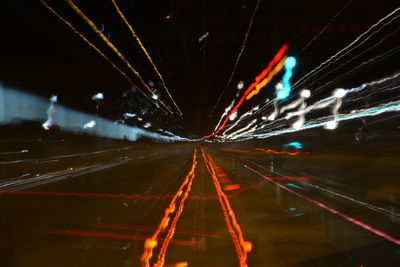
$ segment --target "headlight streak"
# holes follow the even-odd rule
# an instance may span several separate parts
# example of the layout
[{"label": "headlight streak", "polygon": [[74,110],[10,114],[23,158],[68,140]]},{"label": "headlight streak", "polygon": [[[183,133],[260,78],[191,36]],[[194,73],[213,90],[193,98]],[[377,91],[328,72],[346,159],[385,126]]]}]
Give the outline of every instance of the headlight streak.
[{"label": "headlight streak", "polygon": [[289,46],[285,43],[279,50],[272,60],[271,60],[267,66],[262,72],[262,73],[255,78],[255,82],[252,83],[246,90],[238,102],[226,117],[216,131],[209,135],[205,136],[205,138],[208,138],[217,135],[226,125],[231,115],[237,111],[240,106],[244,103],[246,97],[256,86],[271,70],[275,65],[279,62],[286,52]]},{"label": "headlight streak", "polygon": [[[88,18],[78,6],[71,0],[66,0],[66,1],[71,8],[90,26],[94,32],[98,34],[101,38],[114,53],[125,63],[129,70],[131,70],[134,75],[139,79],[142,84],[152,95],[155,94],[153,90],[147,85],[139,73],[115,46],[112,42],[110,42],[104,34],[99,31],[99,30],[92,20]],[[173,113],[169,108],[163,101],[159,100],[157,101],[171,114]]]},{"label": "headlight streak", "polygon": [[[386,112],[395,111],[400,111],[400,101],[395,101],[380,106],[368,109],[358,111],[353,113],[346,114],[342,114],[336,119],[336,123],[337,122],[359,118],[370,116],[375,116]],[[308,129],[324,126],[329,122],[330,122],[329,117],[325,117],[320,119],[326,121],[311,123],[305,125],[299,129],[290,128],[279,131],[275,131],[267,133],[261,134],[254,134],[249,137],[265,138],[282,134],[295,132]]]},{"label": "headlight streak", "polygon": [[[293,89],[297,88],[315,75],[324,70],[329,66],[346,55],[352,51],[356,48],[368,41],[371,36],[378,32],[384,27],[400,16],[400,14],[395,14],[400,11],[400,8],[397,8],[374,24],[366,31],[359,36],[352,42],[327,60],[322,63],[317,67],[304,76],[295,83],[294,82]],[[371,31],[375,30],[375,28],[379,28],[376,31],[372,32],[370,36],[367,36]],[[365,35],[366,38],[360,42],[359,42]],[[388,23],[385,21],[391,18]],[[385,23],[382,25],[380,24]]]},{"label": "headlight streak", "polygon": [[[287,113],[284,118],[280,118],[267,124],[263,120],[249,131],[243,132],[236,136],[230,136],[229,140],[225,135],[218,136],[223,139],[219,141],[237,140],[244,141],[253,137],[260,138],[265,138],[281,134],[294,132],[298,130],[308,129],[322,126],[328,129],[335,129],[339,121],[347,120],[369,116],[379,115],[384,112],[395,111],[399,109],[395,106],[398,102],[398,98],[393,97],[390,102],[380,103],[376,103],[375,107],[366,109],[353,110],[349,113],[340,115],[338,111],[343,102],[355,101],[359,101],[363,98],[379,93],[400,88],[397,84],[400,73],[396,73],[392,75],[372,82],[362,84],[361,86],[349,89],[336,89],[332,96],[316,101],[315,103],[306,107],[303,105],[298,111]],[[326,116],[311,120],[304,127],[304,116],[311,111],[327,108],[332,105],[332,116]],[[279,109],[282,113],[300,104],[301,102],[301,97],[310,95],[310,92],[304,90],[300,92],[300,99],[297,100]],[[286,121],[294,116],[300,116],[297,124],[291,126],[295,129],[286,128]],[[261,132],[269,129],[269,133],[263,133]],[[361,92],[365,96],[360,96]],[[390,87],[392,85],[396,86]]]},{"label": "headlight streak", "polygon": [[358,226],[370,232],[371,233],[381,237],[397,245],[400,245],[400,239],[398,239],[369,225],[350,216],[330,207],[318,201],[312,199],[279,183],[264,175],[258,171],[244,164],[244,167],[268,181],[273,184],[296,196],[300,197],[300,198],[318,206],[329,212],[338,216],[345,220]]},{"label": "headlight streak", "polygon": [[[391,37],[400,31],[400,28],[396,29],[398,30],[393,31],[389,34],[385,35],[384,37],[380,39],[380,41],[372,45],[368,46],[368,48],[361,51],[351,58],[345,61],[345,62],[330,70],[325,72],[317,77],[314,78],[312,82],[308,83],[308,87],[310,87],[317,82],[330,74],[335,72],[336,70],[341,69],[345,66],[349,64],[349,63],[375,48],[382,43],[387,39]],[[342,73],[342,76],[346,75],[350,75],[354,71],[359,69],[367,64],[370,64],[380,57],[380,56],[377,56],[370,59],[365,62],[361,62],[360,64],[348,72],[347,72],[343,75]],[[394,52],[398,47],[393,49],[382,54],[381,56],[385,56],[384,55],[391,51]],[[328,82],[328,84],[332,84],[333,82],[338,80],[341,76],[339,76],[332,81]],[[326,86],[323,85],[315,90],[322,88]]]},{"label": "headlight streak", "polygon": [[[164,80],[162,75],[159,71],[156,66],[145,47],[144,46],[139,37],[136,33],[133,28],[127,20],[116,2],[116,0],[111,0],[117,12],[120,16],[136,40],[139,45],[141,49],[145,54],[147,59],[148,59],[157,75],[161,81],[163,87],[176,108],[181,116],[183,115],[181,111],[170,93],[168,88],[167,88]],[[152,96],[156,96],[154,93]]]},{"label": "headlight streak", "polygon": [[230,138],[241,133],[242,132],[248,129],[252,126],[257,122],[257,119],[255,119],[253,120],[244,127],[228,135],[225,135],[224,138]]},{"label": "headlight streak", "polygon": [[80,32],[68,21],[64,18],[43,0],[40,0],[42,4],[60,20],[65,24],[76,34],[86,43],[91,47],[99,54],[115,69],[128,81],[130,85],[134,86],[143,96],[151,102],[158,107],[158,106],[149,96],[136,86],[124,71],[123,71],[114,64],[104,53],[91,42]]}]

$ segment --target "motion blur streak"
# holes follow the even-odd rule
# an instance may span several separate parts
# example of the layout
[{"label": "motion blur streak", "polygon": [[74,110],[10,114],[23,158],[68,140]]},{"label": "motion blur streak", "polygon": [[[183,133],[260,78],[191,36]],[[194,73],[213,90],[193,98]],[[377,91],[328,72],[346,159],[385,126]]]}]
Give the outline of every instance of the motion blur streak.
[{"label": "motion blur streak", "polygon": [[302,154],[305,154],[302,152],[298,152],[300,151],[294,152],[282,151],[278,151],[270,149],[256,148],[254,149],[260,151],[261,151],[265,153],[269,153],[281,155],[283,154],[286,155],[294,156]]},{"label": "motion blur streak", "polygon": [[154,104],[157,104],[149,97],[139,88],[134,84],[125,72],[124,72],[119,68],[102,52],[80,32],[68,21],[64,18],[43,0],[40,0],[43,5],[55,15],[63,22],[76,34],[85,42],[90,46],[99,54],[109,63],[110,63],[113,68],[117,70],[120,74],[124,76],[129,83],[133,86],[138,89],[138,91]]},{"label": "motion blur streak", "polygon": [[[324,69],[356,48],[367,41],[371,37],[367,35],[376,28],[383,22],[384,22],[389,18],[395,15],[388,23],[400,16],[398,14],[394,15],[400,11],[400,8],[398,8],[393,11],[381,19],[373,25],[366,31],[359,36],[351,43],[324,62],[297,81],[293,86],[294,89],[301,85],[315,75],[324,70]],[[387,24],[385,24],[376,31],[371,34],[372,35],[383,28]],[[357,43],[365,36],[368,36],[358,44]]]},{"label": "motion blur streak", "polygon": [[312,199],[297,192],[281,184],[274,181],[270,178],[264,175],[250,167],[246,165],[244,167],[246,168],[279,187],[297,196],[322,208],[354,224],[359,226],[368,231],[389,241],[398,245],[400,245],[400,240],[369,225],[332,208],[322,203]]},{"label": "motion blur streak", "polygon": [[246,98],[246,100],[248,100],[252,98],[253,96],[258,94],[260,90],[264,87],[272,80],[275,75],[281,71],[284,66],[285,62],[285,61],[287,57],[283,57],[280,61],[275,67],[268,75],[268,76],[258,84],[257,85],[255,89],[249,93],[249,94]]},{"label": "motion blur streak", "polygon": [[[174,220],[175,224],[170,227],[171,230],[172,228],[171,235],[168,231],[168,236],[169,240],[171,240],[173,236],[173,232],[176,224],[175,219],[178,220],[183,208],[184,203],[190,190],[191,183],[194,178],[194,173],[197,163],[196,155],[197,151],[195,150],[193,155],[193,159],[191,168],[189,172],[178,190],[171,201],[167,209],[165,209],[164,215],[159,224],[157,229],[151,237],[146,239],[144,246],[144,251],[141,257],[141,262],[142,266],[146,267],[151,266],[149,262],[153,254],[153,250],[157,245],[160,233],[164,231],[168,226],[171,215],[174,213],[177,199],[184,194],[181,201],[179,206],[179,210],[176,214]],[[186,192],[183,191],[186,186]],[[167,247],[170,241],[168,241]],[[163,246],[164,249],[164,243]]]},{"label": "motion blur streak", "polygon": [[129,23],[117,4],[115,0],[111,0],[115,8],[122,19],[127,26],[138,43],[140,47],[153,67],[153,68],[157,74],[161,81],[163,86],[167,93],[169,97],[178,111],[180,115],[183,115],[181,111],[174,100],[165,84],[163,77],[157,68],[153,61],[148,52],[142,43],[139,37],[135,32],[133,28]]},{"label": "motion blur streak", "polygon": [[[164,265],[166,254],[166,252],[171,241],[175,233],[176,226],[180,216],[182,213],[185,202],[191,189],[192,184],[195,176],[194,171],[196,167],[197,162],[195,161],[193,165],[193,168],[191,172],[191,176],[187,186],[180,203],[178,209],[165,238],[159,253],[157,262],[154,265],[154,267],[161,267]],[[195,150],[195,154],[196,156],[196,152]]]},{"label": "motion blur streak", "polygon": [[[154,231],[158,229],[156,227],[142,226],[135,226],[131,225],[117,224],[100,222],[98,223],[93,223],[89,226],[93,227],[106,228],[116,229],[120,229],[136,231],[136,230],[143,231]],[[219,238],[221,236],[217,233],[204,231],[199,231],[184,229],[179,229],[181,230],[176,230],[175,233],[181,234],[196,235],[200,236],[209,237]]]},{"label": "motion blur streak", "polygon": [[[176,136],[166,136],[123,124],[117,124],[105,118],[97,117],[95,127],[84,129],[84,125],[89,121],[93,120],[95,116],[58,105],[56,111],[52,115],[53,123],[63,131],[80,134],[84,133],[90,135],[115,139],[124,139],[134,141],[143,136],[163,142],[169,142],[181,140],[190,140]],[[0,83],[0,125],[10,124],[26,121],[43,121],[47,119],[46,110],[49,102],[44,98],[26,93],[10,88],[4,88]]]},{"label": "motion blur streak", "polygon": [[128,194],[121,194],[99,193],[88,193],[66,192],[48,192],[28,191],[0,191],[0,194],[23,195],[49,196],[55,196],[66,197],[70,196],[77,197],[83,197],[106,198],[110,198],[133,199],[137,199],[146,200],[155,199],[160,200],[165,199],[169,199],[173,197],[172,195],[165,195],[161,196],[155,195],[150,195]]},{"label": "motion blur streak", "polygon": [[[51,230],[46,233],[51,234],[66,235],[77,236],[98,237],[114,239],[129,240],[144,240],[145,238],[146,237],[132,235],[112,233],[102,232],[86,231],[70,230],[59,229],[55,230]],[[176,245],[180,245],[189,246],[194,245],[197,243],[195,241],[175,240],[172,243]]]},{"label": "motion blur streak", "polygon": [[239,266],[243,267],[247,266],[247,255],[252,249],[252,243],[244,240],[242,232],[240,226],[237,222],[235,214],[230,205],[228,198],[223,191],[217,177],[216,170],[218,168],[213,161],[211,157],[204,152],[203,148],[201,148],[202,156],[207,169],[211,176],[213,180],[215,188],[217,192],[219,202],[223,211],[224,216],[227,227],[230,234],[234,243],[239,262]]},{"label": "motion blur streak", "polygon": [[[152,95],[155,95],[155,92],[148,86],[139,73],[129,62],[122,54],[114,45],[113,43],[109,41],[107,37],[99,30],[92,20],[89,19],[79,8],[72,0],[66,0],[67,2],[76,13],[92,28],[94,32],[100,36],[101,38],[115,53],[126,65],[135,75],[145,87]],[[158,100],[164,107],[168,112],[173,113],[163,101],[159,100]]]},{"label": "motion blur streak", "polygon": [[279,62],[286,52],[289,46],[285,43],[279,50],[272,60],[262,72],[262,73],[255,78],[255,82],[252,83],[246,90],[242,96],[239,101],[226,117],[222,124],[220,125],[218,129],[211,134],[204,137],[206,138],[214,136],[220,132],[226,125],[230,118],[232,114],[234,114],[238,109],[244,102],[247,96],[259,83],[271,70],[275,65]]},{"label": "motion blur streak", "polygon": [[261,0],[258,0],[252,14],[249,25],[244,38],[240,51],[235,61],[235,63],[226,85],[220,94],[213,108],[210,113],[210,115],[213,113],[218,104],[226,89],[230,84],[234,75],[240,59],[243,52],[246,46],[248,37],[253,24],[254,19],[258,9]]},{"label": "motion blur streak", "polygon": [[283,100],[287,98],[290,95],[291,91],[291,87],[290,80],[293,74],[293,69],[296,65],[296,59],[293,57],[289,57],[285,60],[284,64],[285,68],[285,73],[282,79],[283,86],[277,93],[277,98],[281,100]]}]

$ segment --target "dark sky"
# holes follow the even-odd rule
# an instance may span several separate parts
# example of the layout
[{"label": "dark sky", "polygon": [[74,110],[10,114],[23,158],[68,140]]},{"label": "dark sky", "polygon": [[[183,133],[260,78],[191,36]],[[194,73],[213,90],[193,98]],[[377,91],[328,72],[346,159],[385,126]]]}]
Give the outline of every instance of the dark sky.
[{"label": "dark sky", "polygon": [[[210,133],[225,108],[235,96],[237,83],[242,80],[248,85],[265,67],[284,41],[289,44],[289,55],[295,56],[299,63],[295,70],[294,81],[342,48],[399,5],[398,0],[318,0],[297,0],[275,1],[261,0],[247,44],[231,83],[227,88],[214,112],[209,115],[221,92],[226,85],[246,32],[256,1],[220,1],[216,0],[164,1],[157,0],[129,1],[117,0],[118,4],[141,39],[162,74],[174,98],[184,115],[183,126],[191,132],[202,135]],[[142,96],[129,94],[131,108],[121,96],[131,90],[131,85],[100,56],[37,0],[2,0],[0,5],[2,25],[0,77],[4,84],[48,97],[52,94],[58,94],[62,104],[89,112],[97,112],[91,98],[93,94],[100,91],[105,93],[106,98],[99,112],[103,116],[117,119],[124,112],[153,108]],[[127,28],[114,9],[110,0],[75,0],[76,4],[100,27],[104,23],[104,32],[139,72],[147,82],[151,80],[158,84],[156,75]],[[49,4],[70,22],[119,66],[126,71],[124,65],[89,27],[61,0],[47,0]],[[380,77],[385,73],[394,71],[399,58],[395,57],[377,66],[371,66],[349,79],[341,81],[340,87],[351,86]],[[302,53],[304,47],[348,2],[349,4],[325,32]],[[158,113],[151,115],[166,129],[182,121],[178,118],[165,117]],[[270,92],[266,90],[257,96],[256,102],[270,96]],[[199,43],[198,38],[209,31],[206,43]],[[389,49],[394,41],[390,40],[379,49]],[[162,99],[168,101],[165,92],[159,89]],[[136,84],[141,84],[131,75]]]}]

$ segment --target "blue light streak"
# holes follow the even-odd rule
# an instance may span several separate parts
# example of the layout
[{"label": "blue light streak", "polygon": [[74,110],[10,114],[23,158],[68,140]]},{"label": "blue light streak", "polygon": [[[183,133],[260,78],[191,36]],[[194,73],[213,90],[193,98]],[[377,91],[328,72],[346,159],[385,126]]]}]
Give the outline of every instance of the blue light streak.
[{"label": "blue light streak", "polygon": [[296,59],[293,57],[288,57],[285,61],[284,65],[285,67],[285,71],[286,71],[282,79],[283,86],[282,89],[278,90],[277,94],[277,98],[280,100],[284,100],[285,99],[289,96],[291,92],[291,88],[290,79],[292,77],[293,73],[293,69],[296,65]]}]

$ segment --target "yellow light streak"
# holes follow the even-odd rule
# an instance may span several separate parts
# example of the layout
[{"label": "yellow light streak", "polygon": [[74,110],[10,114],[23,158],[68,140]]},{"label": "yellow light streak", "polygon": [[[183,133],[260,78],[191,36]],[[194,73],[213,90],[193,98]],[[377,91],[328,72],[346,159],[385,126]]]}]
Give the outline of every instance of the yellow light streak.
[{"label": "yellow light streak", "polygon": [[[97,27],[92,20],[89,19],[78,6],[74,4],[75,3],[71,0],[66,0],[66,1],[75,12],[92,28],[95,33],[99,35],[104,42],[114,51],[117,55],[127,66],[138,78],[140,81],[145,87],[152,95],[156,95],[152,89],[147,85],[137,70],[133,68],[133,67],[129,62],[115,46],[112,42],[110,42],[107,38]],[[165,103],[160,99],[158,99],[159,103],[164,106],[166,110],[172,114],[173,113]]]},{"label": "yellow light streak", "polygon": [[163,88],[165,89],[169,97],[178,111],[179,111],[180,115],[182,115],[181,111],[177,105],[169,91],[169,89],[167,88],[164,80],[163,77],[157,68],[149,54],[141,41],[139,37],[136,33],[133,28],[129,23],[123,13],[120,9],[115,0],[111,0],[116,10],[131,32],[134,37],[138,43],[140,47],[153,67],[153,68],[157,74],[162,83]]},{"label": "yellow light streak", "polygon": [[120,74],[124,76],[131,85],[138,89],[138,91],[154,104],[157,105],[155,101],[144,93],[140,88],[132,82],[125,72],[124,72],[119,68],[99,49],[92,43],[80,32],[68,21],[64,18],[50,6],[43,0],[40,0],[43,5],[51,12],[56,16],[65,24],[76,34],[85,42],[90,46],[99,54],[109,63],[111,64],[113,68],[117,70]]},{"label": "yellow light streak", "polygon": [[251,98],[255,95],[257,95],[262,88],[266,86],[279,71],[281,71],[284,66],[285,61],[287,57],[288,56],[286,56],[282,58],[274,68],[268,75],[267,77],[263,79],[260,83],[256,85],[256,88],[247,95],[246,100],[252,99]]}]

